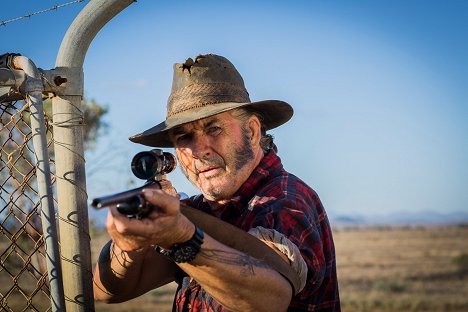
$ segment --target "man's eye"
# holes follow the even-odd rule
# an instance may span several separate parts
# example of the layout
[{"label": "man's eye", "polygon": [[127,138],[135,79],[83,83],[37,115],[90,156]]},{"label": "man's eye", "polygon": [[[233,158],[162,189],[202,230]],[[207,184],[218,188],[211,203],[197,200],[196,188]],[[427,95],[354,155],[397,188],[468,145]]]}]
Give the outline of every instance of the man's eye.
[{"label": "man's eye", "polygon": [[179,144],[188,142],[190,139],[190,135],[186,134],[182,135],[181,135],[176,138],[177,143],[179,143]]},{"label": "man's eye", "polygon": [[219,127],[215,126],[208,128],[208,134],[212,135],[216,135],[215,136],[219,134],[220,132],[221,134],[222,129]]}]

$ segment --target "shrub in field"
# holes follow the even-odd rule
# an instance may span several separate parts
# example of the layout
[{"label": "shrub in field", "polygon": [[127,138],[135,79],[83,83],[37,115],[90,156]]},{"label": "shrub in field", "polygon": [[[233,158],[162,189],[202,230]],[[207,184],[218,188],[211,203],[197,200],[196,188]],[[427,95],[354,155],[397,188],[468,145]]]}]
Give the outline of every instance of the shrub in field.
[{"label": "shrub in field", "polygon": [[452,258],[452,263],[455,264],[460,272],[466,274],[468,273],[468,254],[464,253],[462,253]]},{"label": "shrub in field", "polygon": [[407,284],[402,280],[398,278],[379,278],[375,280],[373,284],[373,288],[380,291],[388,293],[400,293],[405,291],[407,287]]}]

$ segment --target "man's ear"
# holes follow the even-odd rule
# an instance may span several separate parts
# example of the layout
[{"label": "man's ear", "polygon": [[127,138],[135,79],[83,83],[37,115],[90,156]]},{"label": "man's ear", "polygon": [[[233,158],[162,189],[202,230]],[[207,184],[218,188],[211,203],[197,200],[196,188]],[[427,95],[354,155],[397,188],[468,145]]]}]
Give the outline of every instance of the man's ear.
[{"label": "man's ear", "polygon": [[261,125],[260,121],[258,117],[254,115],[250,117],[249,121],[250,141],[253,146],[259,146],[261,137]]}]

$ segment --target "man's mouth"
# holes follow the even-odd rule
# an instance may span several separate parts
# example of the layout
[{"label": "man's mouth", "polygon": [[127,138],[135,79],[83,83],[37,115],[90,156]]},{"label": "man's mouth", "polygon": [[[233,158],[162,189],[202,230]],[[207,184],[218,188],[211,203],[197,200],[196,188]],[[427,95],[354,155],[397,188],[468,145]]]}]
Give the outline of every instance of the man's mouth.
[{"label": "man's mouth", "polygon": [[212,166],[208,167],[204,167],[199,169],[201,170],[198,170],[198,175],[205,178],[208,178],[216,176],[221,169],[221,167],[215,166]]},{"label": "man's mouth", "polygon": [[212,166],[214,167],[209,167],[201,168],[199,171],[200,174],[206,173],[219,169],[219,167],[216,167]]},{"label": "man's mouth", "polygon": [[224,167],[221,161],[213,160],[207,161],[209,160],[204,160],[206,161],[200,161],[195,163],[194,166],[194,171],[198,176],[209,177],[215,175]]}]

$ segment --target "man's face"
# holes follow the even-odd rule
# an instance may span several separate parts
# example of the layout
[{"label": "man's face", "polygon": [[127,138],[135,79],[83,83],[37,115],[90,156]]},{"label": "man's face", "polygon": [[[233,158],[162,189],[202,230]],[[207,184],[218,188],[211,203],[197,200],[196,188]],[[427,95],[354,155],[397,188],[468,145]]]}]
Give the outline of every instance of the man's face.
[{"label": "man's face", "polygon": [[247,122],[242,122],[226,112],[177,127],[171,131],[170,135],[175,147],[182,170],[187,177],[204,195],[208,200],[217,201],[229,200],[250,175],[257,164],[258,149],[253,149],[250,137],[251,131]]}]

